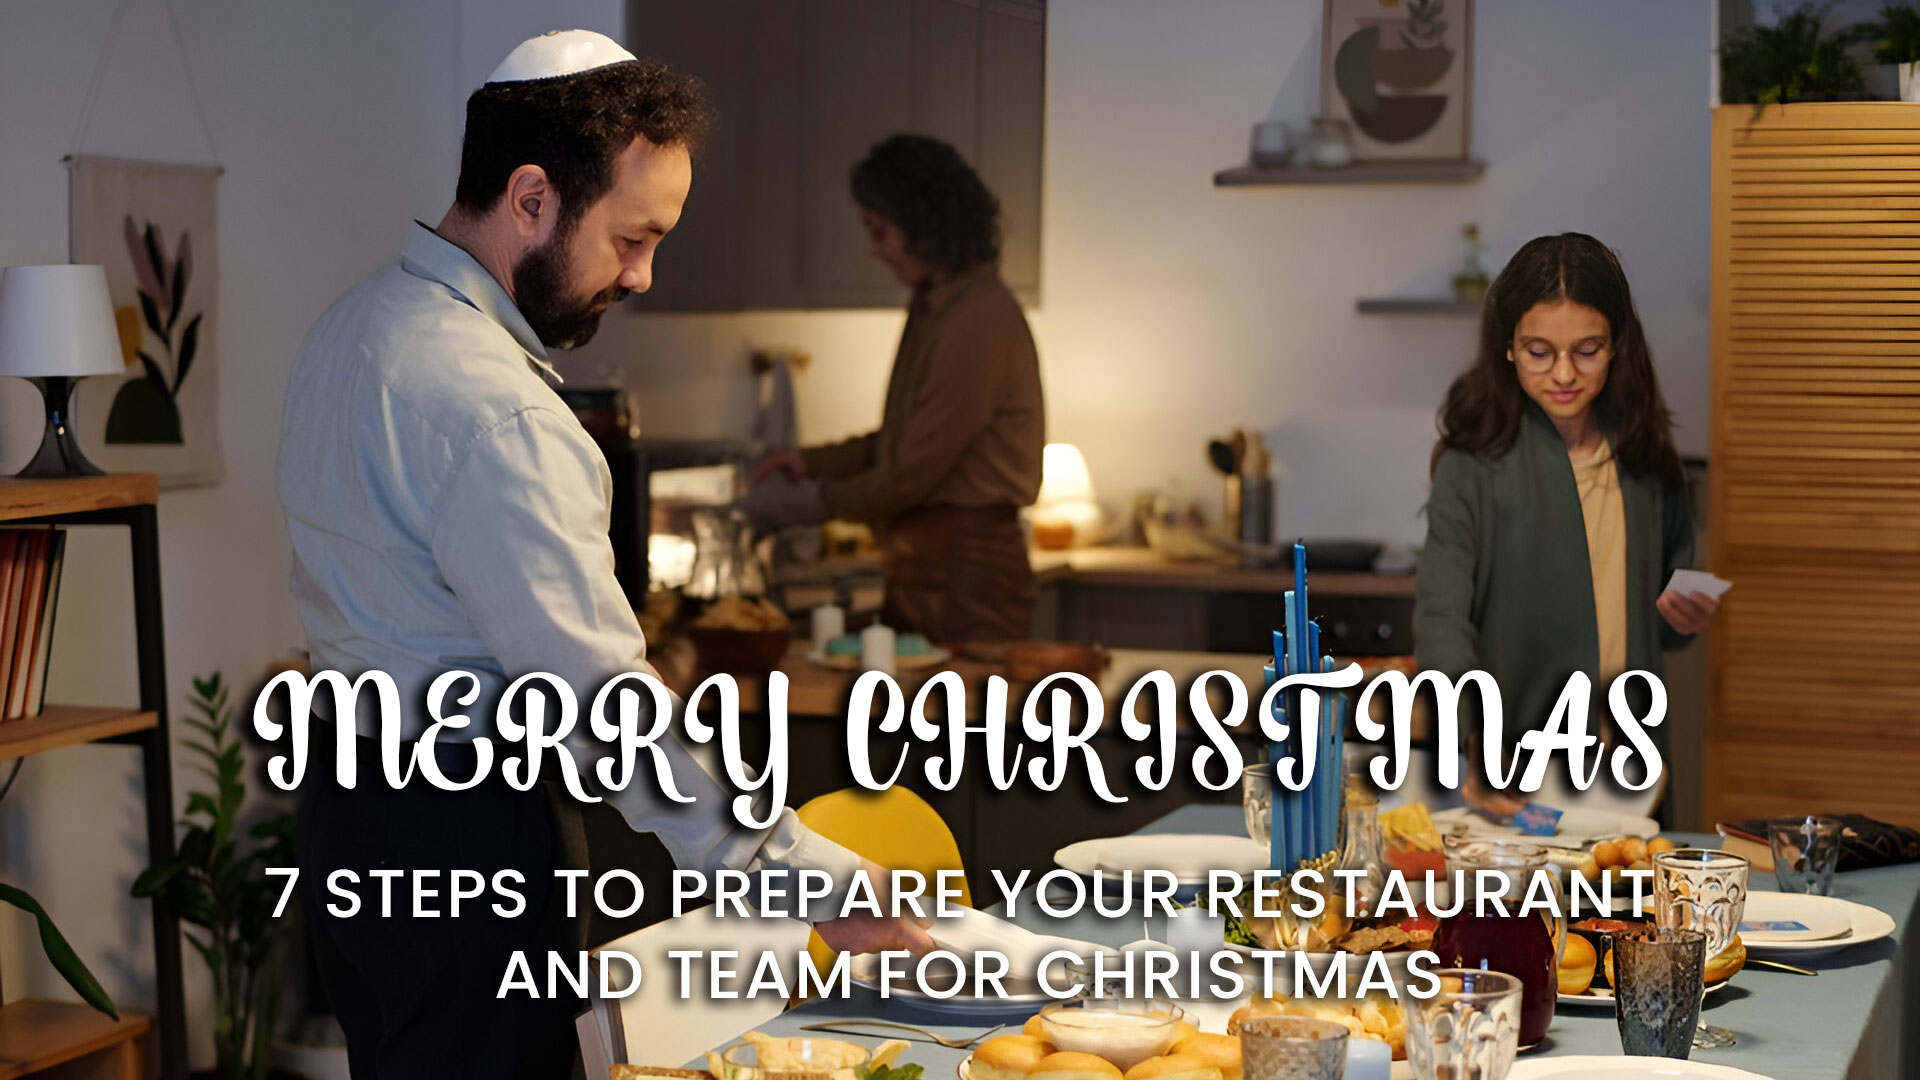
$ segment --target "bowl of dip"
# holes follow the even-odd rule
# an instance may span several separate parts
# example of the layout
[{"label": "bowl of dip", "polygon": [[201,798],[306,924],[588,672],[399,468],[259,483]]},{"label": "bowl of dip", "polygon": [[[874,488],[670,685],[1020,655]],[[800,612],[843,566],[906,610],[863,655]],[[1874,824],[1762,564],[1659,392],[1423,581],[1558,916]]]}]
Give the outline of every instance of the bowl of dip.
[{"label": "bowl of dip", "polygon": [[1123,1071],[1147,1059],[1164,1054],[1182,1032],[1183,1011],[1173,1003],[1156,1001],[1137,1002],[1114,1000],[1091,999],[1049,1004],[1039,1012],[1043,1038],[1059,1050],[1092,1054],[1107,1060]]}]

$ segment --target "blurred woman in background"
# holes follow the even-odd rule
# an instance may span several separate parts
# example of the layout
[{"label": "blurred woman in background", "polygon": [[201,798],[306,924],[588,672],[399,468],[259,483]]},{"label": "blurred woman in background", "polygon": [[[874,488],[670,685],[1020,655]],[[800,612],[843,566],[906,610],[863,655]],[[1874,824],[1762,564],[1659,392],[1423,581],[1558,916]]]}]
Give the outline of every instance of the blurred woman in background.
[{"label": "blurred woman in background", "polygon": [[[830,445],[771,451],[757,466],[748,509],[778,525],[805,517],[768,507],[814,503],[834,518],[872,524],[882,548],[886,591],[882,621],[944,643],[1007,642],[1027,637],[1036,590],[1018,512],[1038,495],[1045,438],[1043,396],[1034,344],[1019,303],[999,275],[999,202],[952,146],[933,138],[899,134],[879,144],[852,170],[851,189],[874,254],[912,294],[878,430]],[[800,488],[778,496],[779,482],[762,483],[782,472]]]},{"label": "blurred woman in background", "polygon": [[[1693,566],[1694,536],[1684,476],[1648,346],[1622,268],[1613,253],[1589,235],[1570,233],[1533,239],[1519,250],[1492,284],[1484,302],[1477,358],[1451,386],[1440,412],[1427,515],[1429,532],[1416,577],[1415,645],[1420,665],[1455,677],[1485,669],[1500,685],[1508,737],[1544,725],[1570,675],[1582,671],[1595,681],[1589,732],[1604,729],[1607,686],[1624,670],[1663,672],[1662,650],[1677,650],[1708,625],[1718,606],[1710,596],[1663,589],[1675,569]],[[1488,788],[1476,747],[1466,786],[1467,801],[1494,813],[1513,814],[1527,800]],[[1664,750],[1664,727],[1652,733]],[[1466,729],[1478,740],[1478,719]]]}]

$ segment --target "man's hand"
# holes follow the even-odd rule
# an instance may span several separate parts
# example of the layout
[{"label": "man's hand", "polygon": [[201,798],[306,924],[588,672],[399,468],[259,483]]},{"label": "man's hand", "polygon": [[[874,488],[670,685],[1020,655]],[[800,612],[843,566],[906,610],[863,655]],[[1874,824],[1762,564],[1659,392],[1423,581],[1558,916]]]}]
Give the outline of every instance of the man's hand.
[{"label": "man's hand", "polygon": [[783,472],[791,480],[797,482],[805,477],[805,461],[800,449],[789,447],[770,451],[763,455],[754,467],[751,478],[751,484],[758,486],[770,475],[776,472]]},{"label": "man's hand", "polygon": [[1662,593],[1656,600],[1656,608],[1674,629],[1683,634],[1696,634],[1706,629],[1716,613],[1719,605],[1716,599],[1700,592],[1681,593],[1671,589]]},{"label": "man's hand", "polygon": [[[814,928],[826,944],[839,952],[857,954],[904,950],[918,955],[932,951],[937,947],[919,921],[910,917],[877,916],[862,913],[817,923]],[[868,860],[863,860],[862,869],[880,902],[883,911],[892,911],[891,876],[887,870]]]}]

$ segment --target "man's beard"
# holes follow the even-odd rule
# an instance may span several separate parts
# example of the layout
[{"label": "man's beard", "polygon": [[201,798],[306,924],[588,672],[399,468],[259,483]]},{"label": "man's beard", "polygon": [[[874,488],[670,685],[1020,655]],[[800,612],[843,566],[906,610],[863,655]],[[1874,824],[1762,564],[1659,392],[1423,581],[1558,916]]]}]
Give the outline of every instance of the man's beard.
[{"label": "man's beard", "polygon": [[584,299],[577,299],[569,295],[567,284],[571,267],[565,250],[573,230],[560,228],[545,244],[526,253],[513,268],[512,275],[515,301],[521,313],[540,341],[550,349],[574,349],[585,345],[596,333],[602,316],[611,304],[624,298],[630,291],[615,285]]}]

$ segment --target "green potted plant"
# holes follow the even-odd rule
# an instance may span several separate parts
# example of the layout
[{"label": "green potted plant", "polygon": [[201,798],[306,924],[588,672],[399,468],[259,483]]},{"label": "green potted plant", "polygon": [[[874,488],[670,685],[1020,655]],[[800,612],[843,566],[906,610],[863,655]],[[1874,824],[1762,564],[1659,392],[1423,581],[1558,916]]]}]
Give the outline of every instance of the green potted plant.
[{"label": "green potted plant", "polygon": [[42,906],[26,891],[0,883],[0,900],[26,912],[34,917],[43,950],[57,971],[88,1005],[117,1020],[117,1010],[110,998],[58,929]]},{"label": "green potted plant", "polygon": [[1910,102],[1920,101],[1920,81],[1915,78],[1917,64],[1920,60],[1920,11],[1907,3],[1896,3],[1889,0],[1882,7],[1880,20],[1862,24],[1849,33],[1850,39],[1869,43],[1873,48],[1875,62],[1894,66],[1897,70],[1898,100]]},{"label": "green potted plant", "polygon": [[1860,63],[1847,53],[1845,40],[1824,33],[1824,16],[1831,5],[1806,3],[1780,15],[1776,25],[1747,27],[1725,39],[1721,49],[1721,101],[1728,104],[1750,103],[1761,109],[1768,105],[1800,101],[1860,100],[1866,93],[1865,75]]},{"label": "green potted plant", "polygon": [[149,867],[131,887],[135,897],[156,897],[201,933],[182,932],[207,965],[214,989],[216,1070],[218,1080],[261,1080],[268,1077],[281,988],[280,965],[285,932],[273,915],[283,885],[263,872],[266,867],[293,866],[293,815],[281,811],[252,825],[243,846],[237,822],[246,795],[243,749],[231,727],[232,711],[227,687],[218,672],[208,679],[193,679],[192,714],[183,719],[203,738],[187,739],[186,748],[205,761],[197,767],[213,782],[212,790],[189,793],[183,832],[174,859]]}]

